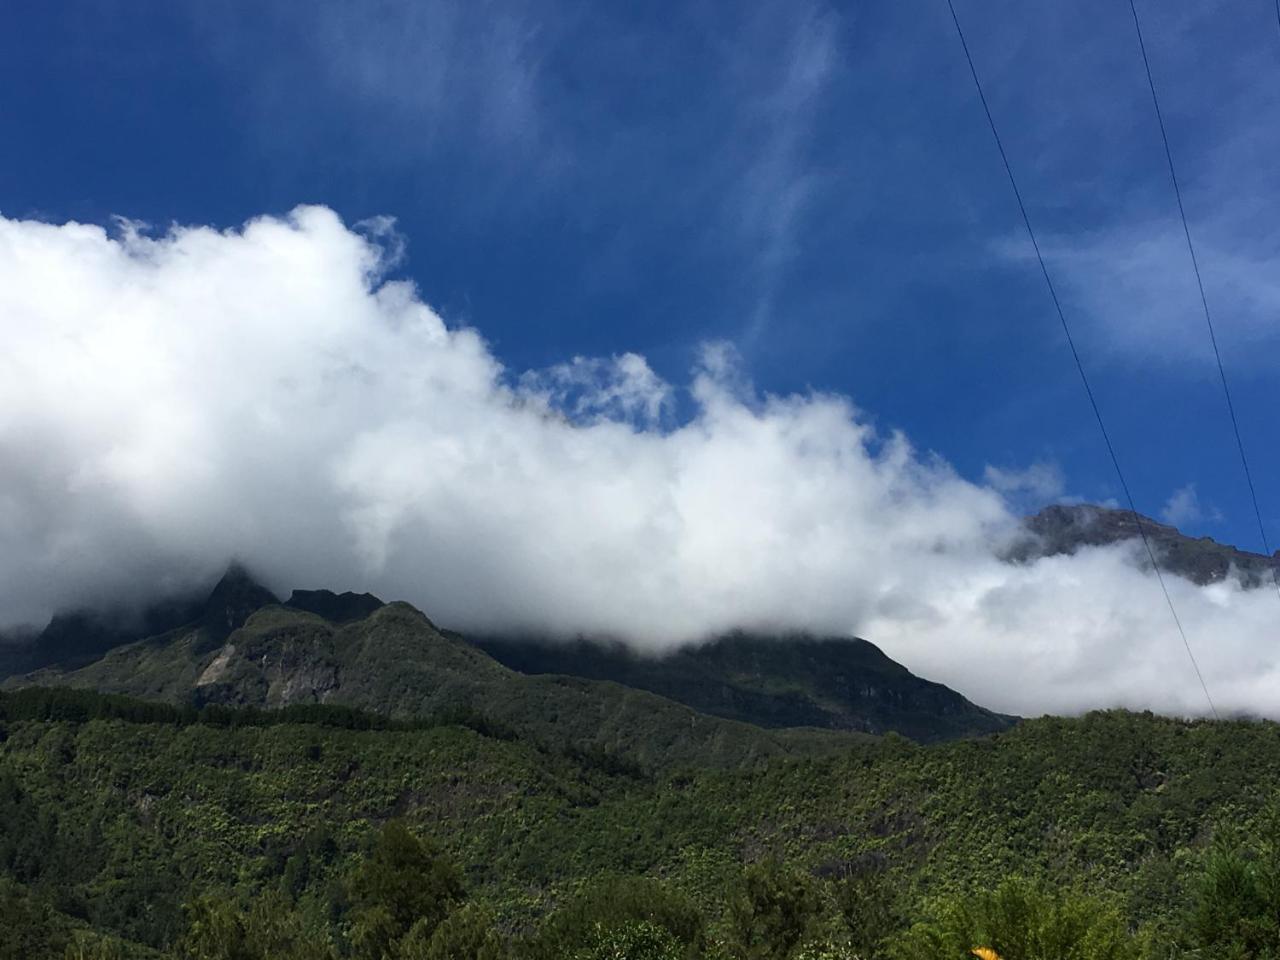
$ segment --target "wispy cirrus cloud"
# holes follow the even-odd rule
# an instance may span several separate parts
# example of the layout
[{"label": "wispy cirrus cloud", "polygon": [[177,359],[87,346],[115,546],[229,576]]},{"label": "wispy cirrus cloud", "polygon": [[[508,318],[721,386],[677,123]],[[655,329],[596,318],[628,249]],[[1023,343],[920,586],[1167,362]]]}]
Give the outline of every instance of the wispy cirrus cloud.
[{"label": "wispy cirrus cloud", "polygon": [[[1171,370],[1203,375],[1215,373],[1212,348],[1182,226],[1177,220],[1157,217],[1069,235],[1055,234],[1042,239],[1042,246],[1074,317],[1083,320],[1093,342],[1121,360],[1140,363],[1154,361]],[[1226,361],[1251,373],[1273,364],[1280,350],[1280,276],[1273,266],[1280,254],[1280,223],[1275,231],[1245,231],[1238,220],[1198,225],[1197,253],[1220,348]],[[1030,255],[1022,237],[998,243],[1000,255],[1025,263]]]},{"label": "wispy cirrus cloud", "polygon": [[374,4],[340,0],[321,0],[301,6],[269,0],[247,14],[211,4],[184,7],[205,37],[209,52],[242,91],[244,108],[257,127],[260,147],[278,155],[294,150],[304,154],[328,138],[327,126],[336,124],[346,131],[343,156],[332,159],[342,167],[353,161],[396,169],[444,156],[484,163],[491,173],[540,165],[544,175],[557,154],[556,131],[549,123],[541,70],[560,21],[526,3],[458,3],[453,0],[380,0]]},{"label": "wispy cirrus cloud", "polygon": [[[1062,71],[1077,80],[1039,100],[1016,94],[1006,117],[1008,138],[1016,147],[1033,140],[1041,152],[1015,157],[1048,260],[1071,309],[1096,346],[1129,364],[1155,361],[1173,375],[1210,373],[1214,362],[1192,264],[1133,25],[1126,8],[1089,23],[1088,35],[1063,46],[1092,70]],[[1280,34],[1255,5],[1226,0],[1203,7],[1138,4],[1192,236],[1224,358],[1246,375],[1256,375],[1280,356],[1280,276],[1273,267],[1280,253],[1280,170],[1268,159],[1280,153],[1280,42],[1242,46],[1242,25]],[[995,256],[1025,265],[1031,253],[1021,232],[994,240]],[[1024,62],[1013,72],[1033,73]],[[1210,53],[1230,50],[1229,58]]]},{"label": "wispy cirrus cloud", "polygon": [[756,302],[741,341],[749,351],[771,320],[778,284],[788,264],[799,254],[799,235],[807,209],[816,198],[823,182],[806,157],[808,142],[819,120],[830,82],[840,63],[839,41],[842,21],[829,7],[801,7],[780,27],[771,18],[754,29],[769,37],[770,54],[763,62],[754,50],[750,58],[757,74],[749,80],[752,91],[739,119],[742,168],[736,190],[729,195],[729,219],[736,220],[740,241],[748,252],[755,274]]}]

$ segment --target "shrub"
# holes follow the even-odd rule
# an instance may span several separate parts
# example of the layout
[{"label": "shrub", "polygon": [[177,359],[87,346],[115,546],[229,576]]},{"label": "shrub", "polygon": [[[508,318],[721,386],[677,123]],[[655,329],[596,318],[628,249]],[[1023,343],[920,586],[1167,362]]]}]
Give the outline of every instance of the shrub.
[{"label": "shrub", "polygon": [[786,960],[804,943],[817,934],[823,918],[823,903],[815,882],[809,875],[786,867],[774,859],[748,866],[729,901],[726,913],[726,947],[733,960]]},{"label": "shrub", "polygon": [[941,906],[936,920],[917,924],[895,942],[890,954],[897,960],[972,960],[974,948],[988,948],[1004,960],[1136,960],[1142,953],[1140,942],[1130,934],[1118,911],[1111,905],[1091,897],[1073,893],[1054,895],[1039,885],[1011,878],[992,891],[952,899]]}]

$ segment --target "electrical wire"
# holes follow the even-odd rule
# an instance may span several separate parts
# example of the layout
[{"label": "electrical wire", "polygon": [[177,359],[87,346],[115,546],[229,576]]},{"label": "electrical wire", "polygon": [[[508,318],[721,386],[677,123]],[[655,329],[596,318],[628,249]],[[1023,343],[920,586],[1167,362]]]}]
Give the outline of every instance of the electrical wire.
[{"label": "electrical wire", "polygon": [[[1129,0],[1139,47],[1156,115],[1186,243],[1196,281],[1205,320],[1239,456],[1244,473],[1264,552],[1272,560],[1271,569],[1273,584],[1280,599],[1280,583],[1261,512],[1252,473],[1246,453],[1208,301],[1195,246],[1192,237],[1166,128],[1150,65],[1140,20],[1134,0]],[[1280,14],[1280,0],[1276,2]]]},{"label": "electrical wire", "polygon": [[1156,558],[1144,520],[1138,511],[1095,395],[1090,383],[1064,311],[1039,244],[1028,212],[996,125],[956,10],[953,0],[946,1],[982,106],[1039,265],[1041,272],[1113,467],[1173,620],[1213,716],[1218,719],[1218,713]]}]

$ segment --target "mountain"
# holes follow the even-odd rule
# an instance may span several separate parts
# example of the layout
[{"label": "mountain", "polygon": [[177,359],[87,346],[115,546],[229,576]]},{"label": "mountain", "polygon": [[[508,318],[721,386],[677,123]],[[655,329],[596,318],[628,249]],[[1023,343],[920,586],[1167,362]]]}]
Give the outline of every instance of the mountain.
[{"label": "mountain", "polygon": [[[477,640],[438,628],[406,603],[386,605],[374,595],[298,589],[282,604],[242,568],[234,565],[204,599],[175,611],[149,612],[133,625],[135,633],[88,634],[77,657],[62,656],[67,642],[48,650],[39,646],[58,630],[74,637],[73,620],[59,617],[28,649],[17,683],[68,683],[110,692],[171,701],[276,707],[298,702],[334,702],[401,716],[471,711],[520,729],[538,729],[548,741],[616,751],[651,762],[662,753],[665,762],[699,761],[716,754],[727,764],[830,740],[817,732],[782,732],[797,728],[877,734],[893,731],[924,742],[1005,730],[1013,720],[980,708],[944,686],[916,677],[867,641],[790,635],[763,637],[737,633],[660,658],[643,657],[620,645],[577,643],[570,646],[495,638]],[[138,635],[148,624],[164,627],[152,635]]]},{"label": "mountain", "polygon": [[605,752],[651,767],[748,765],[767,757],[825,751],[849,744],[849,738],[829,731],[769,731],[744,723],[704,715],[652,693],[615,684],[565,676],[526,676],[503,666],[475,646],[438,630],[425,615],[405,603],[382,604],[361,619],[336,624],[311,612],[273,604],[259,608],[220,643],[205,620],[113,649],[95,663],[65,673],[46,669],[8,683],[11,688],[33,683],[66,685],[183,704],[273,708],[302,703],[342,704],[398,718],[477,717],[499,729],[510,729],[556,748]]},{"label": "mountain", "polygon": [[369,593],[358,594],[351,592],[336,594],[328,590],[299,590],[295,589],[284,605],[293,608],[313,613],[335,623],[344,623],[365,618],[384,605],[380,599]]},{"label": "mountain", "polygon": [[55,615],[43,630],[0,647],[0,678],[47,668],[70,670],[92,663],[111,649],[141,638],[162,635],[184,626],[201,628],[203,643],[216,645],[244,622],[253,611],[267,604],[278,602],[276,597],[255,581],[243,566],[233,563],[207,594],[168,599],[137,610],[122,607],[102,609],[78,609]]},{"label": "mountain", "polygon": [[[1203,585],[1219,581],[1235,570],[1247,586],[1254,587],[1270,581],[1280,567],[1280,550],[1270,557],[1216,542],[1210,537],[1190,538],[1175,528],[1142,516],[1141,522],[1160,568]],[[1050,506],[1026,519],[1023,525],[1032,536],[1018,544],[1010,558],[1020,561],[1061,554],[1070,554],[1085,546],[1102,546],[1141,538],[1138,526],[1131,511],[1082,504]]]},{"label": "mountain", "polygon": [[507,638],[479,638],[472,641],[499,662],[529,675],[562,674],[613,682],[659,694],[707,714],[769,727],[816,727],[881,734],[893,731],[923,743],[1005,730],[1014,719],[980,708],[945,686],[917,677],[870,642],[855,638],[815,637],[803,634],[760,636],[736,632],[706,643],[658,656],[640,654],[621,644],[580,640],[567,644]]},{"label": "mountain", "polygon": [[[401,715],[448,710],[475,710],[514,726],[538,728],[552,740],[654,757],[665,742],[675,757],[702,758],[707,751],[737,760],[796,749],[794,727],[879,734],[894,731],[925,743],[1004,730],[1013,720],[974,705],[957,692],[914,675],[866,640],[799,635],[765,636],[735,633],[655,658],[614,643],[581,640],[566,644],[512,637],[467,637],[437,629],[426,617],[403,604],[385,605],[373,595],[296,589],[283,605],[242,567],[233,566],[206,596],[158,604],[139,613],[75,611],[55,617],[38,636],[0,648],[0,676],[23,675],[26,682],[67,682],[141,696],[263,706],[305,701],[337,702]],[[1052,505],[1025,520],[1027,535],[1008,556],[1014,562],[1132,540],[1139,531],[1129,512],[1086,505]],[[1202,584],[1220,580],[1234,570],[1251,586],[1269,579],[1280,560],[1198,538],[1145,518],[1143,523],[1161,567]],[[621,723],[647,711],[652,721],[639,721],[645,735],[622,730]],[[749,732],[746,723],[775,732]],[[712,718],[738,726],[717,727]]]}]

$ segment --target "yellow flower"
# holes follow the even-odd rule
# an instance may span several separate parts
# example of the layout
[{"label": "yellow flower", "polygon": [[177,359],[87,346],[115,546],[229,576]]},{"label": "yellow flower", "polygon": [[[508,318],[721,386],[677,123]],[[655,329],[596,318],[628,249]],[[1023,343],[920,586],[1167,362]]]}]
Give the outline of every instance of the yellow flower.
[{"label": "yellow flower", "polygon": [[992,948],[986,947],[978,947],[971,950],[971,954],[981,960],[1002,960]]}]

